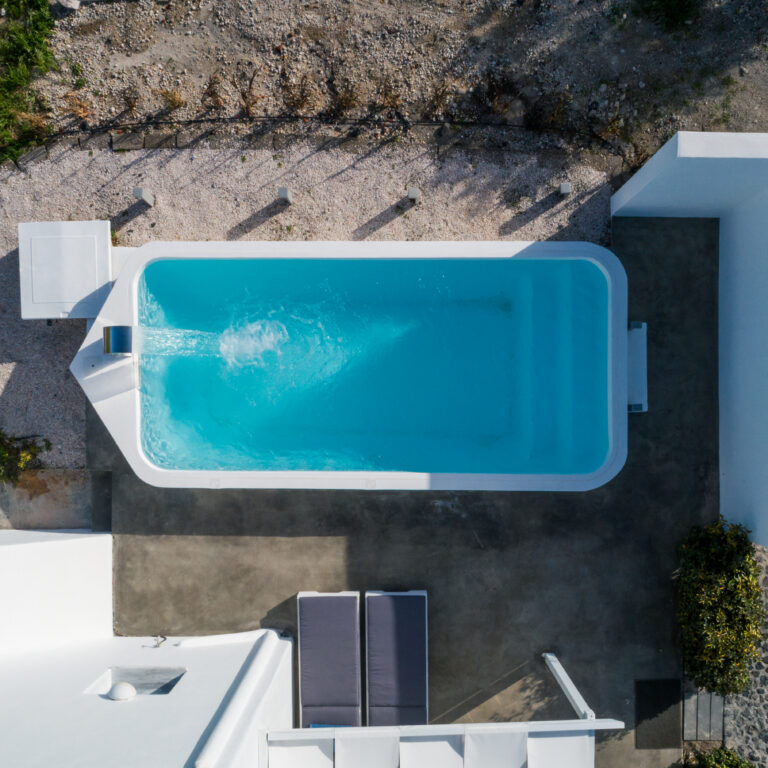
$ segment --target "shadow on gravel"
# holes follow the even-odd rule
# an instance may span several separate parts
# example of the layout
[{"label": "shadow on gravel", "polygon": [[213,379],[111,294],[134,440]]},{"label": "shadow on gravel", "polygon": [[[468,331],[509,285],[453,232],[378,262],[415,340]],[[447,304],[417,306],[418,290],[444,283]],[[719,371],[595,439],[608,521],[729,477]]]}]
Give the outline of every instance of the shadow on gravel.
[{"label": "shadow on gravel", "polygon": [[249,216],[227,231],[227,240],[235,240],[239,238],[265,223],[278,214],[286,210],[288,206],[279,200],[275,200]]},{"label": "shadow on gravel", "polygon": [[352,240],[362,240],[377,232],[400,216],[406,213],[413,207],[413,203],[407,197],[403,197],[394,204],[390,206],[354,230],[352,234]]},{"label": "shadow on gravel", "polygon": [[115,231],[118,231],[149,210],[149,206],[141,200],[137,200],[126,209],[110,219],[111,228]]}]

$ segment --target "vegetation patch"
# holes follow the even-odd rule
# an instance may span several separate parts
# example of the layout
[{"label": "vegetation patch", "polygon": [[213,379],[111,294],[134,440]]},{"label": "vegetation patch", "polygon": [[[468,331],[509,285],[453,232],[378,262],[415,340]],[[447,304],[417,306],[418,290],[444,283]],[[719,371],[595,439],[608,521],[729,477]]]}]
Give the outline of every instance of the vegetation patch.
[{"label": "vegetation patch", "polygon": [[686,672],[695,685],[723,696],[743,692],[749,687],[750,679],[749,669],[751,662],[759,658],[759,646],[762,640],[765,617],[759,580],[760,571],[746,527],[735,524],[729,524],[721,518],[710,526],[693,528],[682,545],[679,579],[679,615],[682,649]]},{"label": "vegetation patch", "polygon": [[39,454],[50,449],[51,445],[47,439],[40,439],[34,436],[22,437],[13,437],[8,435],[0,428],[0,481],[14,483],[18,480],[20,473],[26,469],[33,468],[39,465]]},{"label": "vegetation patch", "polygon": [[7,15],[0,21],[0,160],[15,159],[31,146],[42,142],[50,132],[45,117],[45,106],[30,88],[31,78],[55,68],[55,61],[47,41],[54,24],[47,0],[2,0]]},{"label": "vegetation patch", "polygon": [[756,768],[753,764],[747,760],[739,756],[736,752],[731,749],[722,747],[706,753],[698,752],[687,758],[685,762],[686,768]]}]

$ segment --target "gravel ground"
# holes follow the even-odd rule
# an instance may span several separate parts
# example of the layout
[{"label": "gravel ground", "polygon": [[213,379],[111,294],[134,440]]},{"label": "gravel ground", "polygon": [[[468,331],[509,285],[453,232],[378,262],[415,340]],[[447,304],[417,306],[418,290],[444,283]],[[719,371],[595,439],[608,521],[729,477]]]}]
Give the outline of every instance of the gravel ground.
[{"label": "gravel ground", "polygon": [[[751,688],[745,695],[728,697],[725,707],[725,744],[760,768],[768,768],[768,622],[766,622],[766,638],[761,647],[761,660],[755,663],[753,667]],[[765,605],[768,609],[768,547],[756,547],[758,561],[763,569],[761,581]]]},{"label": "gravel ground", "polygon": [[[616,149],[634,165],[656,150],[674,130],[765,130],[768,117],[768,17],[764,0],[700,0],[701,11],[674,33],[640,12],[643,0],[312,0],[120,0],[85,3],[74,13],[53,5],[58,18],[51,45],[60,67],[35,84],[57,129],[217,116],[319,116],[325,119],[376,117],[407,123],[426,118],[525,125],[535,132],[554,130],[580,146],[591,142]],[[235,132],[248,129],[240,125],[222,129]]]},{"label": "gravel ground", "polygon": [[[564,153],[473,155],[453,150],[440,154],[416,143],[388,143],[357,155],[338,149],[320,151],[312,145],[295,145],[283,152],[197,149],[118,152],[107,150],[84,151],[55,146],[49,159],[23,173],[6,171],[0,178],[0,307],[0,422],[11,434],[38,434],[50,438],[54,450],[44,456],[45,467],[79,467],[85,463],[83,394],[66,369],[84,335],[83,321],[21,321],[19,315],[16,223],[29,220],[112,219],[118,245],[138,246],[149,240],[360,240],[364,239],[423,240],[485,239],[538,240],[553,238],[607,243],[610,190],[606,173],[568,158]],[[156,194],[156,207],[148,209],[131,198],[134,185],[145,186]],[[287,185],[294,193],[294,204],[285,209],[275,203],[278,185]],[[410,185],[419,185],[424,195],[419,203],[411,206],[404,197]],[[567,199],[557,194],[557,185],[568,178],[574,191]]]}]

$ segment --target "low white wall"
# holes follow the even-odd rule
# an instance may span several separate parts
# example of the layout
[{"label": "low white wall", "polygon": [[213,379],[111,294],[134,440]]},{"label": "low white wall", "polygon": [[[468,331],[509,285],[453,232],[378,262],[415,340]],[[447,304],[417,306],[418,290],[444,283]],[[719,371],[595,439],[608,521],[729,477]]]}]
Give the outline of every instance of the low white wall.
[{"label": "low white wall", "polygon": [[61,648],[70,644],[112,637],[113,632],[112,597],[112,536],[107,534],[4,530],[0,536],[0,656],[45,649]]},{"label": "low white wall", "polygon": [[613,216],[651,216],[716,217],[720,219],[719,335],[719,391],[720,497],[721,511],[726,518],[749,526],[757,543],[768,546],[768,382],[768,134],[700,133],[677,133],[612,199]]},{"label": "low white wall", "polygon": [[[720,427],[720,476],[721,508],[726,518],[744,523],[753,530],[753,539],[764,546],[768,545],[768,174],[763,194],[752,202],[723,216],[720,222],[720,295],[719,347]],[[768,169],[764,163],[760,166],[767,175]]]}]

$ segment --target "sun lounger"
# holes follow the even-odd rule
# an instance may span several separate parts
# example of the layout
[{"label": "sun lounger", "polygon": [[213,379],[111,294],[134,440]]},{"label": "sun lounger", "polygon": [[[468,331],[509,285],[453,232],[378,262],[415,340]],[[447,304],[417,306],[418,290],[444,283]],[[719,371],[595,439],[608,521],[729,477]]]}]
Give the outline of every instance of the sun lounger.
[{"label": "sun lounger", "polygon": [[366,655],[367,689],[366,705],[368,726],[413,725],[426,724],[428,720],[427,594],[423,590],[399,593],[366,592]]},{"label": "sun lounger", "polygon": [[330,593],[302,592],[297,597],[298,625],[300,727],[325,726],[361,726],[361,681],[359,593],[353,592]]}]

